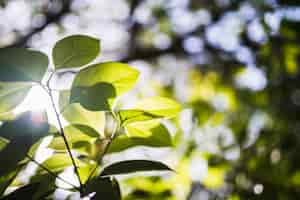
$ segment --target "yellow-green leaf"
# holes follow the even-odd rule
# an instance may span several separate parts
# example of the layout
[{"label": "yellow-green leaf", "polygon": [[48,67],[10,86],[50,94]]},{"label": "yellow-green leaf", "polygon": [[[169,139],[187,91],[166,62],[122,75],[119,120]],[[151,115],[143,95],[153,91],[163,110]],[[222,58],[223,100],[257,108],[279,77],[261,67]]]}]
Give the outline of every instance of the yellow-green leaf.
[{"label": "yellow-green leaf", "polygon": [[133,68],[125,64],[114,62],[107,62],[93,65],[83,69],[79,72],[74,81],[72,87],[71,92],[70,103],[80,103],[85,109],[96,111],[100,111],[111,110],[112,105],[115,98],[120,95],[132,89],[136,82],[139,74],[139,72]]}]

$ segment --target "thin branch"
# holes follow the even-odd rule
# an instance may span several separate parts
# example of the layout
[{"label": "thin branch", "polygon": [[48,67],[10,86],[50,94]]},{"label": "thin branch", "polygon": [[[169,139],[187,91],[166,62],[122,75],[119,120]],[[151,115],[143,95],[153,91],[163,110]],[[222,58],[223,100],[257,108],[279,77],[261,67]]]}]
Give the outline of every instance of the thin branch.
[{"label": "thin branch", "polygon": [[[109,138],[104,138],[103,141],[108,141],[108,142],[105,147],[102,153],[99,158],[97,163],[101,163],[103,160],[103,158],[108,151],[110,146],[112,142],[119,134],[118,134],[121,128],[122,124],[119,119],[115,116],[114,112],[111,112],[114,117],[118,122],[118,126],[117,127],[113,133]],[[88,183],[96,171],[98,167],[97,164],[90,174],[87,181]]]},{"label": "thin branch", "polygon": [[[101,155],[100,156],[98,163],[102,162],[104,156],[107,152],[112,142],[113,138],[113,137],[111,138],[103,139],[103,141],[108,141],[108,142],[105,147]],[[96,165],[89,175],[87,181],[88,182],[89,182],[96,171],[98,167],[98,165]]]},{"label": "thin branch", "polygon": [[71,159],[73,167],[79,181],[80,185],[80,192],[82,195],[83,191],[83,185],[81,181],[77,165],[76,164],[75,160],[72,154],[71,149],[65,134],[62,124],[60,119],[59,112],[56,107],[55,105],[53,96],[51,91],[49,87],[48,90],[49,90],[48,92],[52,105],[53,108],[57,119],[60,130],[60,133],[63,139],[69,155]]},{"label": "thin branch", "polygon": [[44,166],[40,163],[38,162],[30,156],[28,154],[26,157],[37,165],[44,170],[48,172],[47,173],[51,175],[56,178],[57,178],[73,187],[78,190],[81,190],[78,187],[71,183],[65,180],[59,176],[57,175],[49,169]]}]

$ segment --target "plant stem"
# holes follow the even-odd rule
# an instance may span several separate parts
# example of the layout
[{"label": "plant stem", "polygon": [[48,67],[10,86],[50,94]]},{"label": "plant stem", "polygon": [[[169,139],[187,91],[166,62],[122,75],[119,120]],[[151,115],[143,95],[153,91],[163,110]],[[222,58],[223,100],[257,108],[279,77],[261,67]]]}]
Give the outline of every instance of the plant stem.
[{"label": "plant stem", "polygon": [[[121,122],[120,119],[116,116],[114,112],[111,112],[111,113],[116,121],[117,121],[117,127],[113,133],[109,138],[105,138],[104,140],[108,140],[108,142],[105,147],[102,153],[99,158],[98,163],[101,163],[103,159],[103,158],[107,152],[113,140],[118,136],[118,132],[119,132],[122,125],[121,126]],[[95,166],[95,167],[90,174],[87,181],[88,183],[92,177],[97,169],[98,166]]]},{"label": "plant stem", "polygon": [[57,175],[53,172],[44,166],[40,163],[38,162],[30,156],[29,155],[25,156],[29,159],[37,165],[39,165],[37,166],[41,168],[46,171],[47,171],[47,173],[51,175],[56,178],[57,178],[73,187],[78,190],[80,191],[80,188],[79,188],[71,183],[65,180],[59,176]]},{"label": "plant stem", "polygon": [[[108,140],[108,142],[105,147],[102,154],[101,155],[99,159],[98,163],[102,162],[102,160],[104,156],[107,152],[111,143],[113,139],[114,138],[108,138],[110,139],[105,139],[103,140]],[[88,183],[96,171],[98,167],[98,166],[97,164],[91,172],[89,176],[88,177],[87,181]]]},{"label": "plant stem", "polygon": [[59,112],[56,107],[55,104],[53,96],[50,88],[48,87],[50,86],[46,86],[46,88],[48,92],[52,105],[54,111],[57,119],[60,131],[60,133],[63,139],[69,155],[71,159],[73,167],[74,167],[75,174],[76,174],[79,181],[80,187],[80,193],[83,194],[83,185],[81,181],[77,165],[76,164],[75,160],[72,154],[70,146],[68,142],[60,119]]}]

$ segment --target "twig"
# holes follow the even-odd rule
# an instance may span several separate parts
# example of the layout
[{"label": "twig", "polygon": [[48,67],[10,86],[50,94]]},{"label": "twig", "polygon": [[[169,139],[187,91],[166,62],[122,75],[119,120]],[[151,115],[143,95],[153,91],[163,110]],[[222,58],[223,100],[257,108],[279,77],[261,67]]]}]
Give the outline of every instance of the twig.
[{"label": "twig", "polygon": [[83,185],[81,181],[77,165],[76,164],[75,160],[72,154],[70,146],[67,139],[61,122],[60,119],[59,113],[57,109],[56,108],[53,96],[51,91],[49,87],[47,85],[46,88],[44,86],[43,88],[47,89],[49,95],[52,105],[53,108],[57,119],[60,131],[60,133],[63,139],[69,155],[71,159],[73,167],[79,181],[80,185],[80,193],[83,194]]},{"label": "twig", "polygon": [[[104,156],[107,152],[113,139],[113,137],[111,138],[105,139],[102,141],[108,140],[108,142],[105,147],[99,159],[98,164],[100,161],[101,163]],[[87,181],[88,183],[96,171],[98,167],[98,166],[97,164],[91,172],[89,176],[88,177]]]},{"label": "twig", "polygon": [[38,162],[30,156],[28,155],[25,156],[41,168],[46,171],[47,171],[47,173],[51,175],[56,178],[57,178],[73,187],[78,190],[79,190],[79,188],[73,184],[65,180],[59,176],[57,175],[49,169],[44,166],[40,163]]}]

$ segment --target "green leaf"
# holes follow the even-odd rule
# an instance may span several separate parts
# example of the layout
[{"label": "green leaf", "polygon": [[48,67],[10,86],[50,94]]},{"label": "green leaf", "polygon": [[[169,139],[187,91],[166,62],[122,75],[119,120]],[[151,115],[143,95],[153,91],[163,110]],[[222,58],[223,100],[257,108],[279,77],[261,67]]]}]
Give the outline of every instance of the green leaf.
[{"label": "green leaf", "polygon": [[69,104],[69,98],[70,92],[65,91],[60,93],[60,95],[59,104],[62,111],[62,113],[65,119],[71,124],[76,124],[85,125],[93,128],[99,133],[103,136],[104,135],[105,119],[105,114],[104,112],[94,111],[90,111],[84,108],[78,103]]},{"label": "green leaf", "polygon": [[29,184],[24,186],[20,188],[19,188],[13,192],[2,198],[0,199],[3,200],[8,200],[25,199],[32,199],[32,195],[36,192],[38,191],[40,184],[38,183],[32,183],[34,184]]},{"label": "green leaf", "polygon": [[104,199],[111,200],[121,200],[121,196],[120,187],[116,179],[108,177],[103,178],[99,177],[98,178],[92,179],[85,187],[85,195],[90,194],[94,192],[97,193],[90,199],[95,200],[100,200]]},{"label": "green leaf", "polygon": [[[59,153],[53,155],[41,164],[45,167],[55,173],[61,172],[62,171],[67,167],[72,166],[72,161],[68,153]],[[75,162],[78,167],[84,166],[84,163],[78,159],[75,158]],[[44,171],[43,169],[39,168],[38,173],[42,173]]]},{"label": "green leaf", "polygon": [[[82,153],[86,152],[86,148],[88,148],[96,139],[99,136],[97,132],[93,129],[87,126],[81,125],[69,125],[71,126],[64,127],[64,132],[69,144],[71,149],[75,149],[80,152]],[[58,151],[66,151],[66,146],[62,137],[59,133],[56,133],[55,136],[52,141],[48,147]]]},{"label": "green leaf", "polygon": [[2,137],[0,137],[0,151],[5,148],[5,147],[9,142],[9,141]]},{"label": "green leaf", "polygon": [[[148,121],[144,122],[140,122],[132,124],[130,124],[129,129],[128,128],[128,126],[126,126],[127,130],[126,130],[128,134],[119,136],[113,140],[108,150],[109,153],[119,152],[133,147],[139,146],[162,147],[167,147],[172,146],[172,140],[171,136],[165,126],[160,123],[156,121]],[[136,127],[133,126],[136,125]]]},{"label": "green leaf", "polygon": [[143,171],[165,170],[172,171],[168,166],[160,162],[147,160],[129,160],[127,161],[123,161],[115,163],[112,164],[104,168],[100,175],[101,176],[107,176],[116,175],[125,174]]},{"label": "green leaf", "polygon": [[37,142],[41,138],[47,134],[49,129],[49,126],[47,122],[47,118],[45,113],[37,113],[27,112],[20,115],[15,121],[9,121],[3,124],[0,128],[0,136],[10,141],[0,153],[0,176],[9,172],[15,169],[18,165],[19,161],[23,160],[28,152],[31,146]]},{"label": "green leaf", "polygon": [[53,49],[52,54],[53,59],[54,63],[56,69],[65,68],[80,67],[89,63],[92,61],[99,55],[100,51],[100,42],[98,39],[91,37],[83,35],[74,35],[64,38],[56,43]]},{"label": "green leaf", "polygon": [[163,97],[152,97],[144,99],[143,99],[138,102],[135,108],[135,109],[140,110],[146,111],[146,112],[151,114],[154,115],[162,117],[173,117],[177,115],[181,110],[181,105],[175,101],[171,99]]},{"label": "green leaf", "polygon": [[41,174],[43,175],[37,174],[30,179],[30,183],[32,184],[37,183],[39,184],[39,188],[38,189],[31,197],[32,200],[37,200],[44,199],[55,191],[57,187],[56,187],[55,183],[56,177],[51,174]]},{"label": "green leaf", "polygon": [[44,75],[48,66],[48,57],[44,54],[40,52],[22,48],[2,48],[0,51],[0,81],[5,82],[28,82],[26,81],[35,82],[40,82]]},{"label": "green leaf", "polygon": [[168,118],[176,116],[181,109],[181,106],[175,101],[174,100],[163,97],[152,97],[144,99],[143,99],[139,101],[138,102],[135,108],[131,110],[119,110],[118,114],[123,125],[125,125],[131,123],[150,120],[161,118]]},{"label": "green leaf", "polygon": [[167,132],[169,131],[157,120],[154,120],[150,121],[138,122],[127,124],[125,127],[127,135],[131,137],[149,137],[156,133],[160,133]]},{"label": "green leaf", "polygon": [[120,110],[118,113],[118,115],[123,126],[129,123],[136,122],[151,120],[158,118],[160,118],[160,116],[154,115],[150,113],[140,110]]},{"label": "green leaf", "polygon": [[82,167],[78,169],[79,174],[80,178],[80,180],[83,182],[81,183],[86,183],[89,178],[89,177],[91,173],[95,173],[94,170],[96,166],[97,168],[97,163],[92,163],[93,162],[89,163],[89,164]]},{"label": "green leaf", "polygon": [[0,113],[0,121],[11,121],[15,119],[16,117],[16,115],[11,111],[8,112]]},{"label": "green leaf", "polygon": [[74,81],[72,86],[71,93],[70,102],[74,103],[78,102],[84,107],[89,110],[98,111],[103,111],[110,110],[114,99],[118,96],[132,89],[137,80],[139,73],[138,71],[125,64],[114,62],[108,62],[106,63],[96,64],[83,69],[79,72]]},{"label": "green leaf", "polygon": [[3,195],[3,194],[9,185],[13,182],[16,177],[18,173],[22,168],[24,166],[21,166],[23,165],[19,166],[14,170],[2,176],[0,176],[0,196]]},{"label": "green leaf", "polygon": [[31,89],[32,85],[31,83],[21,82],[0,82],[0,113],[5,113],[10,111],[23,101],[30,89]]},{"label": "green leaf", "polygon": [[111,110],[111,102],[116,96],[115,88],[111,84],[107,83],[97,83],[96,85],[89,87],[76,87],[72,89],[71,103],[75,103],[78,102],[85,108],[91,111],[104,111]]}]

